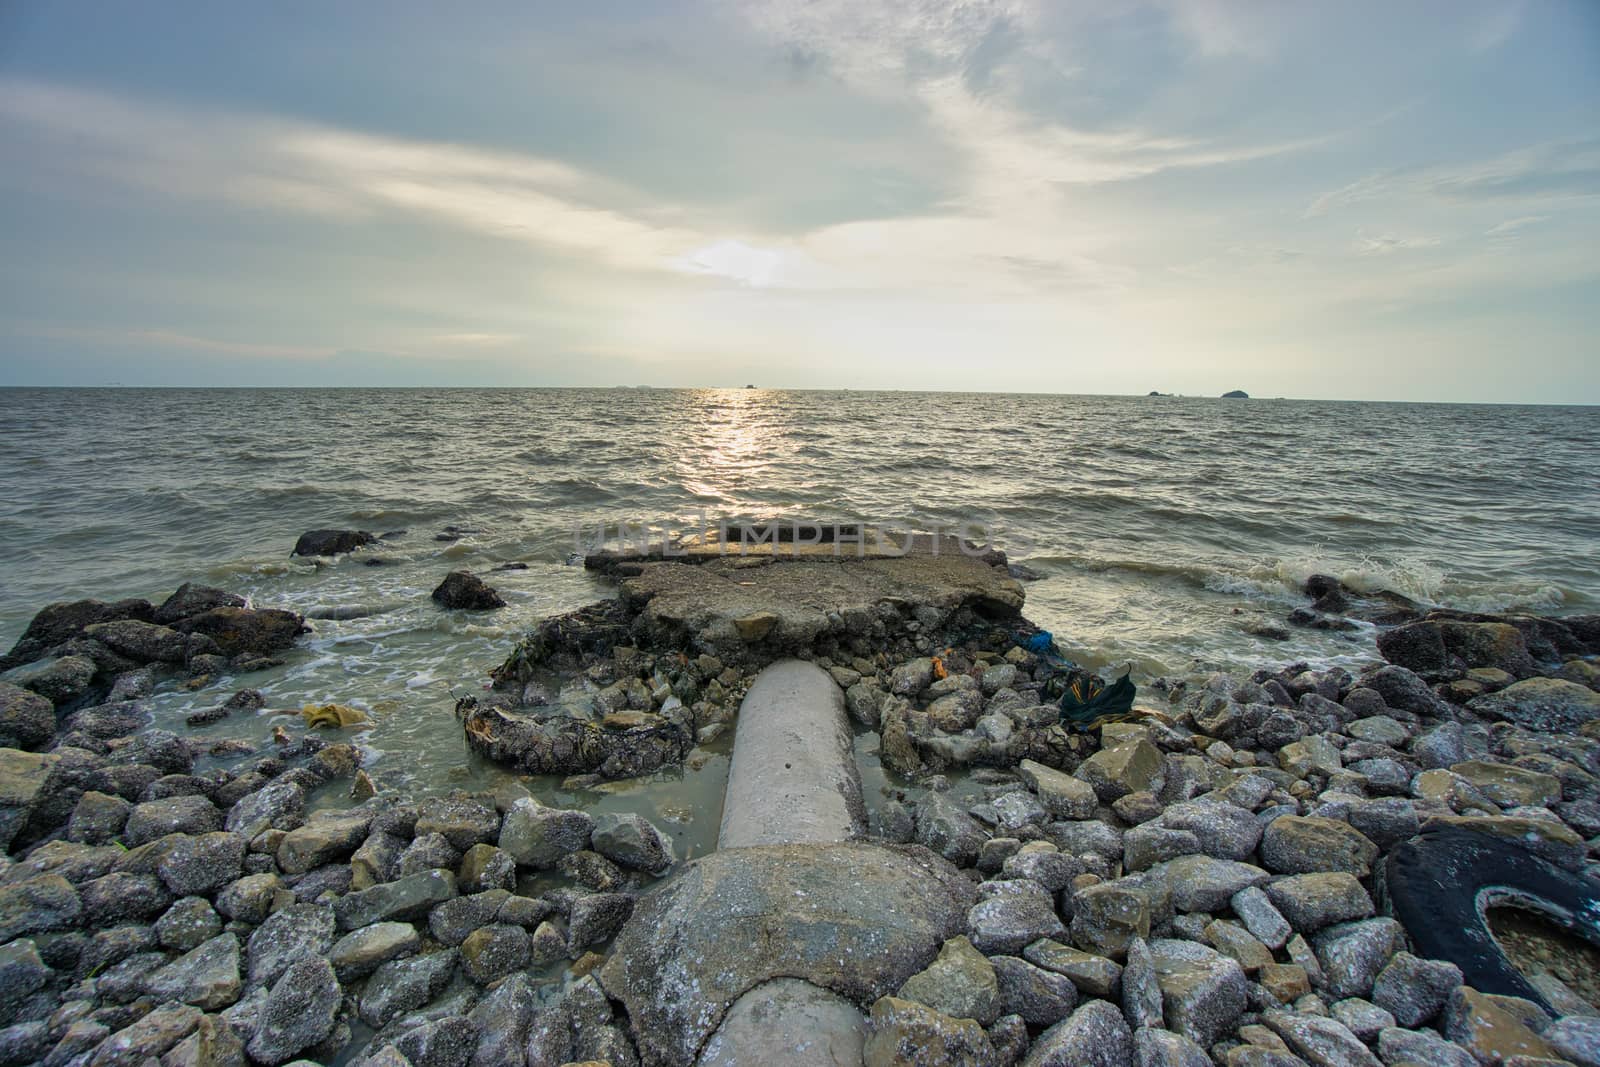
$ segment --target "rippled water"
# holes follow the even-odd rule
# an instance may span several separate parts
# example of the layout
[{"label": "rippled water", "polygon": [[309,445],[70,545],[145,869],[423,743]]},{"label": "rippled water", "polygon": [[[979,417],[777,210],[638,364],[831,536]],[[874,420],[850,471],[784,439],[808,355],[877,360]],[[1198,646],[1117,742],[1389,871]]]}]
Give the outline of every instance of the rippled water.
[{"label": "rippled water", "polygon": [[[1287,643],[1261,639],[1243,628],[1303,602],[1295,588],[1312,571],[1450,606],[1562,613],[1599,610],[1600,409],[1021,395],[613,389],[586,390],[0,390],[0,641],[8,646],[42,603],[74,597],[164,596],[186,579],[222,585],[255,601],[326,617],[284,667],[195,692],[163,691],[157,713],[171,722],[245,684],[265,689],[277,707],[334,699],[374,710],[374,776],[429,787],[480,783],[497,773],[467,758],[450,711],[454,693],[478,687],[517,634],[539,619],[606,594],[581,568],[569,565],[576,527],[631,520],[691,526],[701,510],[713,517],[802,515],[927,528],[967,522],[994,530],[999,544],[1045,577],[1028,585],[1028,613],[1085,663],[1131,662],[1137,677],[1308,660],[1356,662],[1371,655],[1371,636],[1295,631]],[[396,565],[368,568],[359,555],[325,566],[287,556],[299,532],[320,526],[406,532],[385,549]],[[489,576],[511,606],[488,616],[440,612],[427,595],[448,569],[486,570],[512,560],[529,566]],[[701,810],[683,836],[701,848],[714,838],[723,756],[668,791]],[[212,731],[261,738],[272,720],[219,723]],[[446,525],[474,530],[452,544],[434,539]]]}]

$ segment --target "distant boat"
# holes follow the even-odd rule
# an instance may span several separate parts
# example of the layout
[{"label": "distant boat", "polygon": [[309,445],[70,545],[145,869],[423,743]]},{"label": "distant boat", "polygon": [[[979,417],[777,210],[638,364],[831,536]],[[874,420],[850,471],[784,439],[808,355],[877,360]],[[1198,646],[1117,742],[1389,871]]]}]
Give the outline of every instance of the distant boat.
[{"label": "distant boat", "polygon": [[1249,399],[1248,394],[1242,390],[1234,390],[1222,394],[1222,398],[1235,399]]},{"label": "distant boat", "polygon": [[747,389],[756,389],[757,387],[753,384],[748,384],[744,387]]}]

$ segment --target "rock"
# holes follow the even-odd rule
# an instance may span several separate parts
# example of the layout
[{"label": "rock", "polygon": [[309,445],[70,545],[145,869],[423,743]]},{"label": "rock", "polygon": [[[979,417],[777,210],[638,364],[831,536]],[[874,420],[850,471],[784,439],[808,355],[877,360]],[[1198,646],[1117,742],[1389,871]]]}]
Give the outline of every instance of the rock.
[{"label": "rock", "polygon": [[62,761],[59,754],[36,754],[0,746],[0,851],[8,851],[16,836],[27,824],[37,805],[48,795],[45,791],[53,770]]},{"label": "rock", "polygon": [[189,644],[185,634],[166,626],[132,619],[124,619],[93,624],[85,627],[83,634],[126,658],[140,664],[156,662],[171,664],[183,664],[188,656]]},{"label": "rock", "polygon": [[1123,855],[1122,834],[1107,824],[1094,819],[1075,822],[1058,822],[1050,824],[1047,830],[1048,838],[1064,853],[1076,856],[1092,854],[1102,857],[1108,862],[1114,862]]},{"label": "rock", "polygon": [[546,807],[531,799],[525,798],[515,802],[506,814],[500,836],[500,847],[510,854],[517,863],[538,869],[552,869],[566,855],[588,847],[594,824],[594,819],[585,812]]},{"label": "rock", "polygon": [[1372,989],[1377,974],[1405,944],[1404,932],[1398,923],[1388,918],[1375,918],[1335,925],[1317,934],[1313,939],[1317,957],[1325,976],[1328,990],[1335,998],[1367,995]]},{"label": "rock", "polygon": [[407,1029],[395,1039],[394,1048],[414,1067],[466,1067],[477,1046],[480,1026],[463,1015],[451,1015]]},{"label": "rock", "polygon": [[1328,776],[1338,773],[1342,766],[1339,750],[1323,737],[1314,735],[1282,746],[1276,753],[1280,768],[1302,779],[1312,774]]},{"label": "rock", "polygon": [[1041,967],[1068,977],[1079,991],[1089,996],[1104,998],[1113,997],[1119,987],[1123,967],[1108,958],[1081,951],[1045,938],[1024,948],[1023,958]]},{"label": "rock", "polygon": [[1556,1058],[1556,1052],[1530,1023],[1536,1022],[1541,1029],[1548,1021],[1542,1010],[1530,1002],[1516,998],[1481,993],[1469,986],[1461,985],[1452,991],[1444,1007],[1440,1028],[1444,1036],[1465,1048],[1482,1064],[1499,1064],[1515,1056]]},{"label": "rock", "polygon": [[171,951],[188,952],[222,933],[222,920],[204,897],[192,896],[177,900],[152,927],[161,946]]},{"label": "rock", "polygon": [[1466,761],[1452,765],[1449,770],[1464,778],[1497,805],[1508,807],[1529,805],[1546,806],[1560,800],[1562,796],[1561,781],[1553,776],[1510,765],[1485,761]]},{"label": "rock", "polygon": [[1267,882],[1270,875],[1259,867],[1203,855],[1191,855],[1168,861],[1150,869],[1150,874],[1163,880],[1171,889],[1173,906],[1184,912],[1213,912],[1222,909],[1234,895],[1247,888],[1260,886]]},{"label": "rock", "polygon": [[1349,823],[1381,849],[1386,849],[1415,835],[1421,826],[1414,802],[1400,797],[1386,797],[1351,803],[1348,819]]},{"label": "rock", "polygon": [[1267,893],[1256,887],[1248,887],[1237,892],[1229,902],[1233,911],[1244,923],[1247,930],[1269,948],[1276,950],[1285,946],[1293,932],[1290,924],[1271,901]]},{"label": "rock", "polygon": [[492,805],[472,800],[453,798],[432,798],[422,802],[418,808],[414,832],[418,836],[437,833],[442,835],[458,853],[464,853],[475,844],[494,841],[501,830],[501,818]]},{"label": "rock", "polygon": [[285,822],[298,814],[304,806],[305,790],[299,783],[280,779],[238,800],[229,811],[225,823],[225,829],[251,840],[266,830],[276,827],[288,829]]},{"label": "rock", "polygon": [[1096,752],[1081,764],[1073,775],[1090,785],[1099,799],[1108,803],[1128,794],[1149,789],[1156,785],[1163,766],[1161,752],[1147,740],[1141,738],[1136,740]]},{"label": "rock", "polygon": [[79,799],[68,822],[66,833],[67,840],[93,845],[107,844],[120,835],[133,805],[120,798],[90,789]]},{"label": "rock", "polygon": [[1263,990],[1281,1004],[1290,1004],[1311,993],[1310,978],[1305,968],[1298,964],[1279,964],[1275,963],[1262,967],[1258,975],[1258,980]]},{"label": "rock", "polygon": [[980,849],[987,836],[976,821],[943,794],[932,793],[917,802],[916,840],[956,866],[969,867],[975,863]]},{"label": "rock", "polygon": [[1121,1004],[1124,1016],[1130,1027],[1136,1031],[1142,1028],[1163,1026],[1163,1001],[1159,978],[1148,943],[1142,938],[1135,938],[1128,946],[1126,963],[1122,975]]},{"label": "rock", "polygon": [[296,904],[274,913],[252,932],[247,943],[248,977],[251,985],[272,985],[298,960],[311,956],[319,957],[326,953],[334,942],[335,924],[333,912],[323,905]]},{"label": "rock", "polygon": [[505,602],[494,589],[468,571],[460,570],[450,572],[432,593],[430,597],[448,610],[485,610],[505,607]]},{"label": "rock", "polygon": [[224,933],[208,941],[146,977],[144,990],[157,1001],[176,1001],[193,1005],[205,1011],[217,1011],[234,1003],[242,991],[239,942],[233,933]]},{"label": "rock", "polygon": [[174,843],[157,865],[157,873],[168,889],[180,896],[210,893],[239,878],[247,843],[241,835],[220,831],[184,836]]},{"label": "rock", "polygon": [[18,940],[0,948],[0,1018],[4,1018],[10,1006],[17,1004],[43,987],[51,977],[52,971],[42,960],[32,940]]},{"label": "rock", "polygon": [[125,600],[110,604],[93,600],[49,604],[34,616],[9,654],[0,658],[0,671],[36,660],[54,648],[81,634],[86,626],[101,622],[132,618],[148,621],[153,617],[153,607],[145,600]]},{"label": "rock", "polygon": [[1147,1028],[1134,1031],[1135,1059],[1139,1067],[1211,1067],[1212,1061],[1204,1049],[1181,1035],[1160,1028]]},{"label": "rock", "polygon": [[593,893],[573,901],[569,918],[569,949],[575,957],[582,949],[603,943],[613,937],[630,915],[633,907],[633,897],[620,893]]},{"label": "rock", "polygon": [[379,922],[347,934],[332,945],[327,957],[340,983],[349,983],[369,975],[381,965],[391,960],[414,954],[421,947],[421,939],[416,929],[409,923],[395,922]]},{"label": "rock", "polygon": [[1360,1040],[1369,1044],[1376,1039],[1382,1031],[1395,1025],[1395,1020],[1389,1012],[1361,998],[1349,998],[1333,1003],[1330,1009],[1332,1017],[1346,1027]]},{"label": "rock", "polygon": [[1339,871],[1296,875],[1278,880],[1267,886],[1266,893],[1272,903],[1298,931],[1309,934],[1336,923],[1367,918],[1375,912],[1372,900],[1357,879],[1348,872]]},{"label": "rock", "polygon": [[263,922],[270,912],[275,894],[283,887],[275,874],[263,873],[241,877],[219,891],[215,901],[217,910],[229,918],[254,925]]},{"label": "rock", "polygon": [[1510,722],[1531,730],[1547,733],[1573,732],[1585,723],[1600,717],[1600,694],[1580,684],[1556,678],[1528,678],[1499,691],[1474,698],[1468,702],[1468,708],[1478,714]]},{"label": "rock", "polygon": [[1238,962],[1206,947],[1189,941],[1157,940],[1150,943],[1151,958],[1160,983],[1167,1027],[1207,1048],[1225,1032],[1231,1031],[1247,1002],[1247,980]]},{"label": "rock", "polygon": [[1221,952],[1238,962],[1248,976],[1255,976],[1265,967],[1273,965],[1275,961],[1272,951],[1252,935],[1240,924],[1224,919],[1217,919],[1209,923],[1205,929],[1206,940]]},{"label": "rock", "polygon": [[0,746],[21,749],[32,749],[42,747],[55,736],[56,725],[55,709],[51,701],[36,693],[4,681],[0,681]]},{"label": "rock", "polygon": [[443,991],[455,971],[459,956],[457,949],[448,949],[389,961],[381,965],[368,979],[359,999],[358,1012],[362,1022],[379,1029],[402,1015],[431,1001]]},{"label": "rock", "polygon": [[[1076,946],[1091,953],[1108,957],[1122,956],[1133,939],[1148,937],[1151,923],[1151,907],[1148,895],[1141,890],[1118,882],[1109,882],[1091,886],[1075,894],[1073,900],[1072,939]],[[1055,938],[1055,934],[1041,933],[1041,937]]]},{"label": "rock", "polygon": [[184,583],[154,611],[152,621],[165,625],[170,625],[189,617],[220,607],[242,608],[247,604],[245,598],[216,588]]},{"label": "rock", "polygon": [[[208,636],[225,656],[245,659],[270,657],[272,653],[291,647],[298,636],[306,630],[303,618],[295,613],[279,609],[255,609],[219,607],[189,618],[177,625],[181,631]],[[235,668],[246,669],[236,662]]]},{"label": "rock", "polygon": [[435,869],[445,869],[454,870],[463,856],[442,833],[426,833],[418,836],[401,852],[396,865],[396,875],[407,876]]},{"label": "rock", "polygon": [[1096,807],[1097,799],[1094,789],[1085,781],[1031,760],[1023,760],[1018,767],[1018,773],[1023,782],[1036,793],[1046,810],[1056,819],[1079,820],[1091,818]]},{"label": "rock", "polygon": [[1123,836],[1123,866],[1127,872],[1142,871],[1156,864],[1182,856],[1192,855],[1201,851],[1202,846],[1199,837],[1190,831],[1171,829],[1155,823],[1148,822],[1131,828]]},{"label": "rock", "polygon": [[449,899],[432,908],[428,918],[429,929],[435,939],[446,945],[459,945],[475,929],[499,921],[499,915],[507,903],[516,899],[503,890],[491,890],[469,896]]},{"label": "rock", "polygon": [[350,530],[325,529],[306,532],[300,536],[291,552],[291,556],[330,556],[348,553],[377,541],[375,536],[364,531]]},{"label": "rock", "polygon": [[65,878],[55,874],[45,874],[0,885],[0,942],[46,932],[67,929],[77,924],[84,910],[78,892]]},{"label": "rock", "polygon": [[526,1062],[526,1047],[535,1002],[533,987],[526,974],[517,974],[504,981],[480,1000],[468,1017],[477,1027],[478,1037],[470,1061],[473,1067],[522,1067]]},{"label": "rock", "polygon": [[1056,938],[1065,936],[1066,930],[1056,913],[1051,895],[1031,880],[1005,883],[1018,888],[1014,891],[990,897],[975,904],[967,914],[967,925],[972,946],[985,955],[1015,954],[1031,943],[1042,938]]},{"label": "rock", "polygon": [[1582,1067],[1600,1067],[1600,1017],[1564,1017],[1546,1029],[1541,1036],[1558,1054]]},{"label": "rock", "polygon": [[1083,1004],[1068,1018],[1047,1030],[1035,1041],[1023,1063],[1023,1067],[1134,1067],[1133,1036],[1122,1015],[1114,1006],[1102,999]]},{"label": "rock", "polygon": [[330,962],[319,957],[307,957],[294,962],[273,985],[260,1016],[258,1028],[247,1044],[247,1050],[252,1059],[266,1065],[280,1064],[327,1039],[334,1030],[342,1000],[342,993]]},{"label": "rock", "polygon": [[1202,852],[1220,859],[1239,861],[1249,858],[1261,840],[1263,830],[1261,822],[1249,811],[1235,805],[1202,798],[1169,806],[1157,820],[1163,827],[1190,831],[1200,840]]},{"label": "rock", "polygon": [[528,932],[517,926],[497,924],[479,928],[466,937],[460,947],[461,966],[468,976],[481,985],[488,985],[527,966],[530,956],[530,940]]},{"label": "rock", "polygon": [[1001,1013],[995,967],[964,937],[957,937],[945,942],[933,963],[907,980],[895,995],[901,999],[915,1001],[945,1015],[975,1019],[983,1026],[991,1025]]},{"label": "rock", "polygon": [[891,1067],[910,1062],[947,1064],[951,1067],[983,1067],[993,1061],[993,1048],[981,1027],[973,1019],[958,1019],[943,1015],[919,1003],[886,996],[875,1001],[868,1017],[862,1060],[864,1067]]},{"label": "rock", "polygon": [[891,673],[889,687],[891,694],[906,696],[914,696],[929,686],[933,679],[933,665],[931,659],[925,657],[910,661],[898,667]]},{"label": "rock", "polygon": [[671,839],[642,816],[631,813],[603,813],[595,818],[592,839],[592,850],[624,867],[660,876],[676,861]]},{"label": "rock", "polygon": [[1378,975],[1373,987],[1372,999],[1375,1004],[1391,1013],[1399,1025],[1412,1029],[1433,1021],[1463,979],[1461,969],[1451,962],[1421,959],[1407,952],[1399,951]]},{"label": "rock", "polygon": [[205,796],[173,796],[138,804],[130,812],[123,833],[123,842],[131,848],[170,834],[203,834],[223,829],[223,816]]},{"label": "rock", "polygon": [[1025,879],[1035,882],[1051,894],[1057,893],[1068,885],[1071,880],[1084,872],[1083,862],[1075,857],[1059,852],[1045,842],[1030,844],[1002,862],[1001,875],[1005,880]]},{"label": "rock", "polygon": [[1078,1004],[1077,988],[1069,977],[1038,967],[1015,956],[996,956],[991,960],[997,985],[999,1011],[1009,1016],[1018,1017],[1029,1026],[1050,1026],[1068,1016]]},{"label": "rock", "polygon": [[1392,1028],[1379,1033],[1378,1048],[1384,1063],[1394,1065],[1415,1064],[1419,1067],[1478,1067],[1478,1061],[1462,1047],[1446,1040],[1431,1030],[1411,1030]]},{"label": "rock", "polygon": [[[602,975],[606,992],[625,1005],[646,1061],[691,1061],[725,1010],[746,991],[774,977],[797,977],[868,1004],[898,989],[912,975],[925,967],[945,941],[962,932],[974,889],[957,872],[925,852],[854,843],[837,845],[759,846],[713,852],[689,864],[638,900],[632,920],[621,930]],[[797,911],[786,903],[804,897],[806,908]],[[826,948],[815,941],[826,930]]]},{"label": "rock", "polygon": [[87,1059],[88,1067],[134,1067],[160,1055],[175,1045],[195,1029],[203,1013],[199,1009],[188,1005],[166,1004],[151,1011],[102,1042]]},{"label": "rock", "polygon": [[1312,1067],[1384,1067],[1381,1063],[1349,1029],[1333,1018],[1274,1010],[1263,1013],[1263,1022]]},{"label": "rock", "polygon": [[364,839],[372,816],[357,809],[343,812],[319,812],[310,822],[287,833],[279,845],[276,854],[280,869],[289,874],[299,874],[349,856]]},{"label": "rock", "polygon": [[1445,705],[1433,692],[1426,681],[1410,670],[1400,666],[1390,665],[1364,676],[1362,685],[1377,692],[1389,707],[1430,717],[1440,717]]},{"label": "rock", "polygon": [[1371,865],[1378,855],[1377,846],[1347,823],[1320,817],[1283,816],[1269,823],[1263,835],[1260,850],[1263,863],[1271,872],[1291,874],[1342,871],[1360,877],[1370,874]]},{"label": "rock", "polygon": [[422,918],[432,907],[456,896],[455,875],[447,870],[428,870],[346,895],[335,902],[334,907],[340,928],[350,930],[387,920],[413,921]]},{"label": "rock", "polygon": [[464,855],[458,873],[458,891],[472,893],[493,888],[515,889],[517,873],[517,862],[505,851],[492,845],[481,843],[470,847]]}]

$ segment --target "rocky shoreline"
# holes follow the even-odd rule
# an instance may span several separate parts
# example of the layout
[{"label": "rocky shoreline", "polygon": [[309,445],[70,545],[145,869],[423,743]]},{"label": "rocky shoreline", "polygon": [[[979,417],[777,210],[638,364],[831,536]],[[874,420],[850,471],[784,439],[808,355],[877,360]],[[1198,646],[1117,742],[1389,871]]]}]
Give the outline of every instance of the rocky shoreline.
[{"label": "rocky shoreline", "polygon": [[[1380,910],[1384,858],[1423,829],[1453,826],[1519,845],[1583,878],[1600,877],[1600,619],[1422,613],[1385,600],[1378,659],[1361,671],[1285,669],[1160,683],[1142,716],[1087,736],[1061,726],[1043,689],[1060,669],[1021,614],[1021,589],[1000,560],[864,567],[815,611],[805,590],[726,613],[696,597],[697,582],[780,582],[782,562],[722,575],[709,563],[621,566],[619,598],[545,623],[507,657],[488,695],[458,708],[470,747],[533,772],[588,782],[647,773],[686,759],[731,726],[754,673],[780,656],[810,659],[828,672],[900,785],[875,807],[870,842],[916,857],[950,896],[927,957],[844,968],[836,983],[867,1014],[866,1063],[1279,1067],[1600,1063],[1600,1027],[1586,975],[1554,964],[1533,981],[1545,1005],[1472,990],[1455,964],[1414,955],[1404,927]],[[636,1029],[648,1017],[649,972],[702,968],[661,933],[672,893],[714,869],[676,858],[669,837],[641,817],[547,807],[518,787],[421,799],[386,794],[362,773],[358,748],[318,732],[279,730],[257,748],[154,728],[142,701],[162,679],[241,674],[291,648],[304,620],[188,585],[161,604],[83,601],[42,610],[2,665],[0,723],[0,1065],[352,1063],[374,1066],[690,1062]],[[1336,625],[1357,598],[1317,579],[1308,624]],[[259,708],[260,695],[241,689],[218,713]],[[232,766],[195,773],[207,755],[228,755]]]}]

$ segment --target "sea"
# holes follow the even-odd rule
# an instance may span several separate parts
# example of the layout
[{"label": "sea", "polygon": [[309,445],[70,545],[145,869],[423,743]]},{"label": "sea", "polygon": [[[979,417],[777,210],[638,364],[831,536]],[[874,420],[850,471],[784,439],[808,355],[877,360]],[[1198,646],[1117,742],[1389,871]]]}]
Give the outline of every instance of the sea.
[{"label": "sea", "polygon": [[[1430,606],[1560,614],[1600,611],[1600,408],[1019,394],[613,388],[602,389],[0,389],[0,644],[8,648],[43,604],[74,598],[162,597],[191,580],[306,614],[314,629],[279,667],[190,689],[168,680],[150,702],[159,725],[187,734],[184,716],[248,685],[266,694],[269,709],[192,732],[264,742],[283,711],[330,700],[368,710],[373,726],[355,735],[379,787],[418,794],[489,787],[510,773],[467,754],[452,709],[457,697],[479,691],[517,638],[540,620],[611,594],[580,560],[601,538],[698,529],[725,520],[783,517],[954,532],[996,545],[1031,572],[1025,610],[1072,660],[1148,682],[1298,662],[1356,667],[1376,657],[1371,627],[1340,634],[1286,626],[1307,575],[1326,572],[1358,590],[1395,590]],[[549,802],[640,811],[674,825],[682,853],[713,847],[727,758],[726,742],[682,768],[575,798],[548,780],[524,783]],[[449,570],[482,574],[509,604],[492,613],[445,612],[428,595]],[[333,560],[290,558],[300,532],[351,527],[385,536],[378,549]],[[888,789],[867,734],[858,745],[870,788]]]}]

